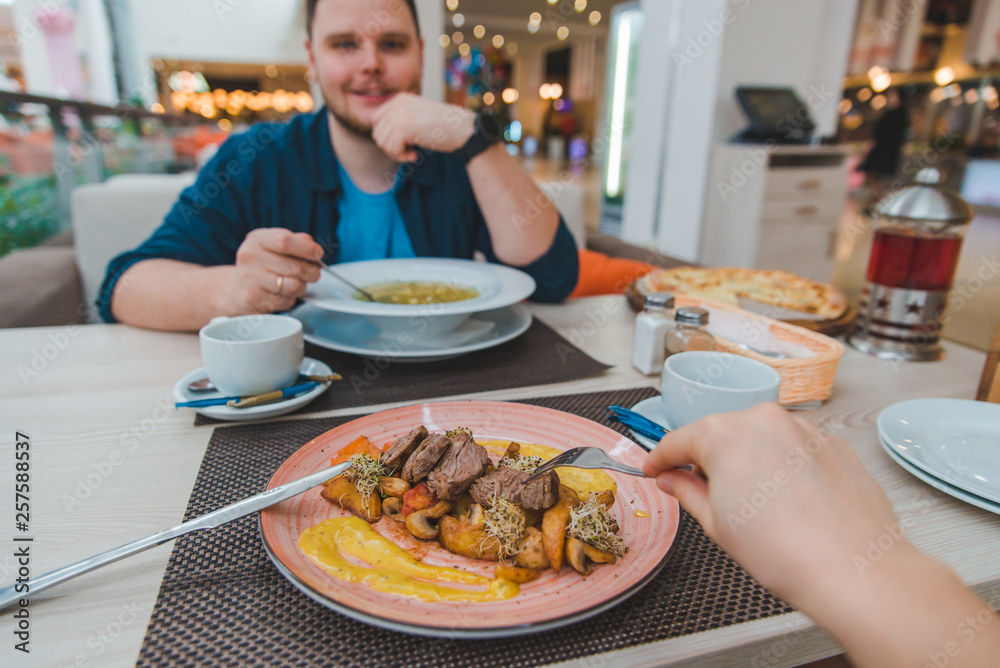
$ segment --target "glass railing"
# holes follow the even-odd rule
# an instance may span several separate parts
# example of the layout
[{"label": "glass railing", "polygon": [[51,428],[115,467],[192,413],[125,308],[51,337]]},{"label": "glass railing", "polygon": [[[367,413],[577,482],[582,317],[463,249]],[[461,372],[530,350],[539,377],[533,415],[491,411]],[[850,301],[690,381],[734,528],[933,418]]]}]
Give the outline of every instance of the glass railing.
[{"label": "glass railing", "polygon": [[219,133],[177,117],[154,113],[139,107],[112,107],[85,102],[0,91],[0,255],[37,245],[70,226],[69,206],[72,189],[81,184],[101,182],[110,176],[127,173],[168,173],[194,168],[195,156],[189,148],[219,138]]}]

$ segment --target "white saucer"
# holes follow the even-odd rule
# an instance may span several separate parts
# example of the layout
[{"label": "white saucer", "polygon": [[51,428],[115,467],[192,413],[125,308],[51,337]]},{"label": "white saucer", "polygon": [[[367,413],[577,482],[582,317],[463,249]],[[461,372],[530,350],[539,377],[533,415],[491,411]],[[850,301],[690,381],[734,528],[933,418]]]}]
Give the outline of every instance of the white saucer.
[{"label": "white saucer", "polygon": [[[214,406],[191,409],[207,417],[229,421],[255,420],[279,416],[293,411],[309,403],[328,389],[330,383],[322,383],[310,391],[270,404],[246,408],[234,408],[227,406]],[[173,394],[176,402],[183,402],[215,398],[223,396],[219,391],[204,392],[193,392],[187,389],[190,383],[207,376],[206,370],[202,367],[187,374],[179,380],[174,387]],[[306,356],[299,368],[302,375],[328,375],[334,373],[329,366],[318,360]]]},{"label": "white saucer", "polygon": [[425,362],[437,361],[496,346],[520,336],[529,328],[532,318],[530,311],[520,304],[475,314],[455,331],[444,336],[422,341],[388,339],[381,336],[379,330],[362,316],[332,311],[307,303],[299,306],[290,314],[302,322],[305,340],[320,347],[367,357],[382,357],[400,361]]},{"label": "white saucer", "polygon": [[[670,428],[665,415],[663,406],[660,395],[658,395],[645,399],[632,406],[631,410],[659,424],[668,429]],[[647,450],[651,450],[657,446],[658,442],[644,436],[635,432],[630,429],[633,437]]]},{"label": "white saucer", "polygon": [[943,492],[969,504],[1000,515],[1000,504],[967,492],[938,478],[911,464],[897,453],[896,448],[885,440],[880,433],[879,440],[882,447],[894,462],[912,475],[935,488]]},{"label": "white saucer", "polygon": [[962,399],[914,399],[893,404],[882,411],[877,421],[880,438],[892,447],[895,454],[939,480],[1000,505],[1000,405]]}]

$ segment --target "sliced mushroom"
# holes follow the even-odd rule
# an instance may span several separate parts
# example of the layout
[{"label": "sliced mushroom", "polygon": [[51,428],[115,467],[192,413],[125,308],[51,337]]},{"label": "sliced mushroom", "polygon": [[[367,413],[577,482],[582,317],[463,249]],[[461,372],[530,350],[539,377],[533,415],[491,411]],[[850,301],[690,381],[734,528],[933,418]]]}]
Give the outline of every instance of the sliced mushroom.
[{"label": "sliced mushroom", "polygon": [[614,553],[600,550],[593,546],[584,542],[584,552],[588,559],[596,563],[607,564],[614,564],[616,561],[616,557]]},{"label": "sliced mushroom", "polygon": [[582,575],[587,576],[591,574],[593,570],[593,565],[588,559],[585,550],[585,543],[575,538],[568,538],[566,542],[566,557],[571,566]]},{"label": "sliced mushroom", "polygon": [[400,478],[388,477],[384,477],[379,480],[378,484],[379,488],[383,495],[390,497],[401,497],[411,488],[410,484]]},{"label": "sliced mushroom", "polygon": [[494,573],[494,577],[499,578],[503,578],[517,583],[522,584],[535,580],[542,575],[540,571],[527,568],[521,568],[504,564],[496,566]]},{"label": "sliced mushroom", "polygon": [[390,496],[383,500],[381,506],[383,515],[397,521],[404,521],[405,519],[401,514],[403,503],[401,498],[392,496]]},{"label": "sliced mushroom", "polygon": [[406,517],[406,524],[407,528],[415,537],[425,540],[431,540],[437,537],[439,530],[437,523],[433,521],[438,519],[447,513],[451,507],[451,503],[444,501],[440,501],[432,507],[410,513]]},{"label": "sliced mushroom", "polygon": [[587,498],[588,502],[596,501],[605,507],[605,509],[610,509],[615,500],[615,496],[612,490],[609,489],[598,492],[591,493]]},{"label": "sliced mushroom", "polygon": [[478,527],[484,526],[485,522],[485,517],[483,509],[481,505],[473,502],[469,507],[468,517],[467,518],[466,523]]}]

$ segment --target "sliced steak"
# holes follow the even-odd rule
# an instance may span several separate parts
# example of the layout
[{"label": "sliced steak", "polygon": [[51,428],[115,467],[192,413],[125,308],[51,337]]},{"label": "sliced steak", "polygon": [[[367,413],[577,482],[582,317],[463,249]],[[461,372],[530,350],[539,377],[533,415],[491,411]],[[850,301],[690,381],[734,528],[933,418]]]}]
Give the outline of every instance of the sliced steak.
[{"label": "sliced steak", "polygon": [[451,443],[451,439],[444,435],[436,434],[431,434],[418,445],[416,449],[408,458],[402,469],[402,478],[412,484],[417,483],[429,474]]},{"label": "sliced steak", "polygon": [[468,490],[474,501],[484,506],[490,506],[495,498],[502,498],[515,503],[519,502],[524,482],[530,475],[518,470],[506,467],[499,467],[476,480]]},{"label": "sliced steak", "polygon": [[476,479],[483,475],[491,464],[487,450],[466,435],[462,433],[454,438],[451,445],[428,476],[428,488],[441,500],[453,500],[462,495]]},{"label": "sliced steak", "polygon": [[422,425],[410,431],[411,432],[397,439],[379,458],[380,461],[392,474],[402,469],[407,459],[416,448],[428,435],[427,429]]},{"label": "sliced steak", "polygon": [[554,506],[559,497],[559,488],[560,480],[555,470],[543,474],[523,486],[520,496],[520,503],[524,509],[535,510],[544,510]]}]

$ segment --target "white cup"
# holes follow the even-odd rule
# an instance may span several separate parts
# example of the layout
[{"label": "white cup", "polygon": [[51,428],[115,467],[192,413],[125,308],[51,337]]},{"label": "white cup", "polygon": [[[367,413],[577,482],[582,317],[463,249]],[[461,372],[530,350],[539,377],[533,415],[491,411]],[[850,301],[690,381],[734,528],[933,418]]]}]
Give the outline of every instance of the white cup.
[{"label": "white cup", "polygon": [[218,390],[225,395],[243,396],[264,393],[292,385],[297,378],[304,353],[304,346],[301,321],[289,316],[265,314],[216,318],[200,330],[199,335],[203,363],[209,377]]},{"label": "white cup", "polygon": [[742,356],[716,351],[692,351],[675,354],[665,359],[661,381],[661,399],[669,427],[675,429],[694,422],[710,414],[742,410],[764,402],[777,402],[782,377],[775,369],[761,362]]}]

